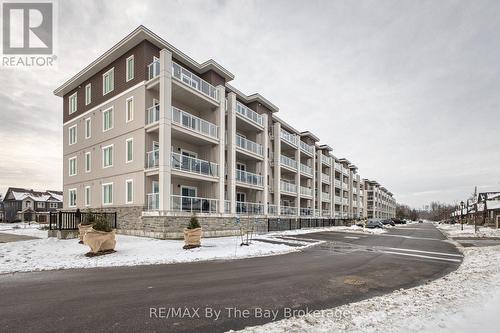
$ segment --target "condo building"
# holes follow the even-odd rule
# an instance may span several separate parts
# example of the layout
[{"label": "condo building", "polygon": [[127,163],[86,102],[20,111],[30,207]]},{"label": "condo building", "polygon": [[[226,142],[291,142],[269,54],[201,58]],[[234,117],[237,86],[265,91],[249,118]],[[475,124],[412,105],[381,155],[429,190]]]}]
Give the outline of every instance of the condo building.
[{"label": "condo building", "polygon": [[[259,94],[247,95],[231,85],[234,75],[214,60],[199,63],[141,25],[117,44],[53,92],[63,98],[64,139],[64,182],[64,209],[113,209],[142,217],[161,216],[188,216],[193,213],[205,216],[282,216],[357,219],[383,214],[389,215],[394,212],[392,194],[380,188],[382,206],[378,207],[379,190],[359,176],[357,167],[347,159],[334,156],[333,150],[310,131],[299,131],[277,116],[278,107]],[[374,214],[370,207],[377,207]]]},{"label": "condo building", "polygon": [[388,191],[385,187],[381,186],[378,182],[365,179],[364,181],[367,191],[367,218],[388,218],[395,217],[396,209],[396,202],[394,198],[392,193]]}]

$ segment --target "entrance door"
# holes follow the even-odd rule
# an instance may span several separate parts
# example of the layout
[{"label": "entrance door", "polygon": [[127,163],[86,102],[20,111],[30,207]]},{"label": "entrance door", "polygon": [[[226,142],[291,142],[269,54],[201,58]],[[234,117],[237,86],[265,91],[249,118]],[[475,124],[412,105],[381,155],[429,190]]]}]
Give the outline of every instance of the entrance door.
[{"label": "entrance door", "polygon": [[197,189],[196,187],[186,186],[181,186],[182,206],[182,210],[185,211],[200,211],[201,209],[201,204],[199,200],[194,198],[197,197]]},{"label": "entrance door", "polygon": [[200,169],[199,163],[197,163],[197,157],[198,157],[197,153],[185,150],[181,150],[182,159],[181,164],[181,169],[185,171],[194,172],[200,172],[199,167]]},{"label": "entrance door", "polygon": [[246,193],[240,192],[238,192],[236,193],[237,213],[244,213],[247,211],[246,202]]}]

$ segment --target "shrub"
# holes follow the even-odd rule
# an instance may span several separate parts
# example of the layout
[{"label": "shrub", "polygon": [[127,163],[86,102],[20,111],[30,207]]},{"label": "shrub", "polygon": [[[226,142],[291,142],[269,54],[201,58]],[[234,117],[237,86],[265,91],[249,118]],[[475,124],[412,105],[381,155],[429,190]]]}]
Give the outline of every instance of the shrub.
[{"label": "shrub", "polygon": [[48,225],[44,225],[42,226],[41,226],[37,229],[42,230],[49,230],[49,226]]},{"label": "shrub", "polygon": [[105,217],[103,215],[99,215],[95,218],[95,222],[93,222],[92,227],[94,230],[106,232],[111,232],[113,229],[107,222]]},{"label": "shrub", "polygon": [[95,216],[90,209],[87,209],[84,215],[81,216],[83,217],[80,222],[81,224],[82,225],[90,225],[94,223],[95,221]]},{"label": "shrub", "polygon": [[197,218],[196,215],[194,215],[190,218],[189,225],[188,224],[187,229],[194,229],[199,228],[201,227]]}]

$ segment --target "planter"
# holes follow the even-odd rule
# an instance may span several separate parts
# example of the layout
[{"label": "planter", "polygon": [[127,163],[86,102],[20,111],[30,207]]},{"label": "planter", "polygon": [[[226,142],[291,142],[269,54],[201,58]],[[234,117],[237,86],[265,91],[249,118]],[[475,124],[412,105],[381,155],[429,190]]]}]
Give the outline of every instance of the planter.
[{"label": "planter", "polygon": [[185,245],[184,247],[185,249],[197,247],[201,246],[202,228],[200,227],[201,228],[189,229],[184,229],[184,237]]},{"label": "planter", "polygon": [[79,234],[79,239],[82,244],[83,242],[83,238],[87,231],[88,232],[91,228],[92,230],[92,226],[91,224],[87,225],[78,224]]},{"label": "planter", "polygon": [[115,230],[110,232],[98,231],[91,228],[90,230],[86,232],[83,238],[83,242],[90,247],[92,253],[95,253],[114,250],[116,244],[115,235]]}]

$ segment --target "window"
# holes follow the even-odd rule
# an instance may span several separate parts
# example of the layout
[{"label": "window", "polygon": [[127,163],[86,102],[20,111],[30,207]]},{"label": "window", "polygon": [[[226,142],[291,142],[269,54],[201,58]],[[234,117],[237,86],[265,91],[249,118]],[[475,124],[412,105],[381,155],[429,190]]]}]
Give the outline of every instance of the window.
[{"label": "window", "polygon": [[108,205],[113,203],[113,183],[109,183],[107,184],[103,184],[102,187],[103,203],[104,205]]},{"label": "window", "polygon": [[76,156],[69,159],[69,176],[75,176],[77,173],[77,158]]},{"label": "window", "polygon": [[103,112],[103,131],[105,131],[109,130],[113,128],[113,108],[111,108],[104,111]]},{"label": "window", "polygon": [[87,173],[91,171],[91,152],[86,152],[85,155],[85,172],[87,172]]},{"label": "window", "polygon": [[90,206],[91,198],[91,188],[90,186],[86,186],[85,189],[85,206]]},{"label": "window", "polygon": [[77,194],[76,189],[69,189],[68,194],[69,192],[68,198],[69,196],[69,204],[68,202],[69,207],[76,207],[77,203]]},{"label": "window", "polygon": [[69,127],[69,145],[73,145],[73,144],[77,143],[77,125],[72,125],[74,126]]},{"label": "window", "polygon": [[88,139],[91,137],[91,118],[86,118],[85,121],[85,138]]},{"label": "window", "polygon": [[134,116],[134,106],[133,97],[131,97],[126,100],[126,122],[129,122],[133,120]]},{"label": "window", "polygon": [[128,204],[133,203],[133,181],[132,179],[128,179],[127,181],[126,179],[126,203]]},{"label": "window", "polygon": [[37,208],[44,208],[44,202],[38,202],[37,204]]},{"label": "window", "polygon": [[133,138],[130,138],[126,140],[126,163],[132,162],[133,160]]},{"label": "window", "polygon": [[69,97],[69,114],[71,114],[77,111],[77,94],[76,92],[70,96]]},{"label": "window", "polygon": [[28,208],[32,207],[31,206],[31,201],[26,201],[25,203],[25,207]]},{"label": "window", "polygon": [[58,208],[58,204],[56,203],[51,203],[49,204],[51,209],[57,209]]},{"label": "window", "polygon": [[134,56],[132,55],[126,59],[126,80],[127,82],[133,79],[134,77]]},{"label": "window", "polygon": [[110,69],[110,70],[103,74],[103,95],[104,95],[114,90],[114,68]]},{"label": "window", "polygon": [[103,168],[110,167],[113,165],[113,145],[108,146],[104,147],[103,148]]},{"label": "window", "polygon": [[92,101],[91,96],[91,85],[90,83],[85,86],[85,105],[89,105],[91,102]]}]

